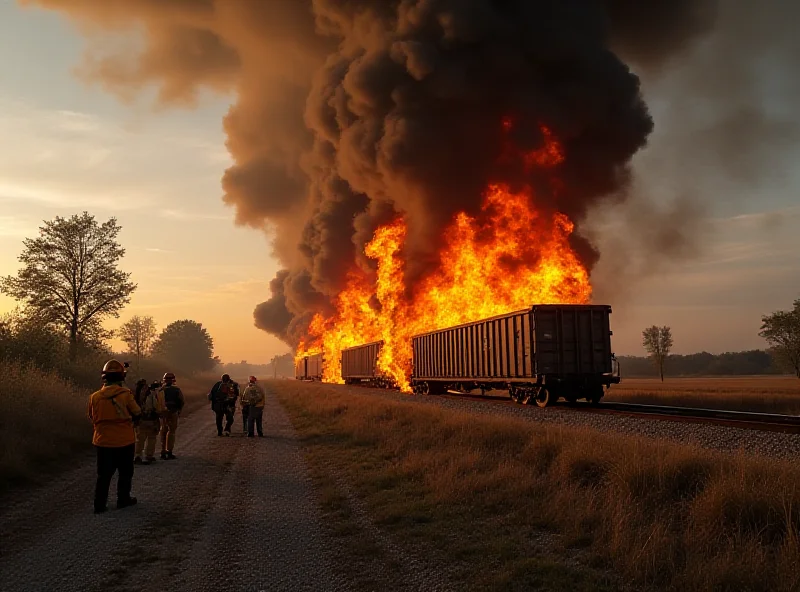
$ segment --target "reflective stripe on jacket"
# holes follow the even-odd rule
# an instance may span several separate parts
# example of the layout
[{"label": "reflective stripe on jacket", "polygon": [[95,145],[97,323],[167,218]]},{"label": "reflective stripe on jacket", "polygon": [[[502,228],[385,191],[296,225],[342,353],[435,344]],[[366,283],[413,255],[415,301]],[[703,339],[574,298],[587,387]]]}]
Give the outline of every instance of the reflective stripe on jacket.
[{"label": "reflective stripe on jacket", "polygon": [[122,447],[135,443],[135,434],[133,424],[133,416],[141,416],[141,409],[137,404],[131,391],[120,384],[109,384],[90,396],[88,408],[88,415],[94,426],[93,445],[101,447]]}]

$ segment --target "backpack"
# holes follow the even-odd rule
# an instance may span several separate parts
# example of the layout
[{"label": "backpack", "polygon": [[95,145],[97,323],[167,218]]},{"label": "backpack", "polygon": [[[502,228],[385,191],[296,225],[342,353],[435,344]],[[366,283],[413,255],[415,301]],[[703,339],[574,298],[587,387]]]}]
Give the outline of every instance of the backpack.
[{"label": "backpack", "polygon": [[226,382],[219,382],[219,387],[217,391],[216,399],[220,401],[226,401],[230,399],[234,398],[234,390],[232,382],[224,383]]},{"label": "backpack", "polygon": [[157,391],[153,390],[150,390],[145,398],[142,406],[143,416],[149,419],[153,419],[158,417],[160,411],[157,396]]},{"label": "backpack", "polygon": [[177,386],[170,385],[163,388],[165,405],[168,411],[173,412],[181,411],[182,403],[180,399],[180,390]]}]

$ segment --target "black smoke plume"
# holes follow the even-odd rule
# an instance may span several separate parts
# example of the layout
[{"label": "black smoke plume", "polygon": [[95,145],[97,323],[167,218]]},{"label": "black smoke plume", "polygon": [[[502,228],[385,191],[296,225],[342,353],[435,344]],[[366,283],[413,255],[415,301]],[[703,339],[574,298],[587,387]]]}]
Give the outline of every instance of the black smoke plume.
[{"label": "black smoke plume", "polygon": [[[272,297],[255,310],[256,325],[295,344],[315,311],[327,312],[353,266],[370,267],[360,254],[374,228],[397,214],[405,215],[410,230],[406,253],[412,283],[435,264],[443,229],[457,211],[476,212],[488,181],[537,186],[537,208],[566,212],[578,225],[574,246],[590,269],[600,254],[579,231],[592,207],[624,200],[631,183],[631,158],[645,146],[654,124],[643,99],[638,73],[653,79],[700,44],[717,27],[719,8],[714,0],[298,0],[277,3],[260,0],[184,0],[176,3],[147,0],[20,0],[65,12],[77,21],[101,28],[144,32],[140,54],[106,54],[101,44],[90,45],[83,74],[124,97],[155,82],[162,104],[193,105],[201,88],[235,93],[237,98],[224,122],[234,165],[223,175],[224,200],[236,208],[238,224],[275,228],[275,254],[285,267],[271,283]],[[509,139],[500,124],[505,116],[514,119],[511,140],[520,152],[542,147],[541,125],[548,126],[563,144],[566,159],[557,172],[564,188],[555,198],[538,176],[518,163],[498,158]],[[739,128],[760,124],[757,118],[749,118]]]}]

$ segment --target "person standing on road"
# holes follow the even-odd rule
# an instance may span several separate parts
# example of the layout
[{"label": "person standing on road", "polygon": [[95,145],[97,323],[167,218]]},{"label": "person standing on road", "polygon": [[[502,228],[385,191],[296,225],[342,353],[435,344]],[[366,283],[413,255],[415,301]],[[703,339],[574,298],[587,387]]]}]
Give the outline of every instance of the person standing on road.
[{"label": "person standing on road", "polygon": [[90,396],[88,407],[88,416],[93,425],[94,430],[92,442],[97,452],[97,478],[94,501],[94,513],[102,513],[108,510],[107,505],[110,483],[114,473],[118,471],[117,502],[117,509],[137,504],[137,499],[131,496],[132,480],[134,469],[134,460],[135,436],[133,422],[139,418],[142,410],[137,404],[131,391],[124,386],[126,371],[124,366],[118,360],[109,360],[102,370],[103,387]]},{"label": "person standing on road", "polygon": [[[212,407],[216,416],[216,424],[218,436],[230,436],[231,429],[233,424],[236,401],[239,395],[239,387],[237,383],[231,380],[229,374],[224,374],[221,379],[213,386],[211,391],[208,396],[212,403]],[[226,423],[223,431],[222,420],[224,416]]]},{"label": "person standing on road", "polygon": [[265,393],[261,386],[257,384],[257,379],[253,376],[249,376],[249,383],[242,396],[242,400],[249,403],[248,427],[247,432],[247,437],[254,437],[254,426],[257,431],[259,437],[263,437],[263,413],[265,401]]},{"label": "person standing on road", "polygon": [[[142,416],[136,428],[137,435],[135,453],[134,464],[141,465],[148,465],[156,460],[154,453],[161,426],[161,419],[166,410],[160,384],[156,382],[149,386],[145,384],[143,389],[137,382],[137,404],[142,408]],[[142,456],[143,451],[145,455],[144,460]]]},{"label": "person standing on road", "polygon": [[244,392],[240,398],[242,420],[243,430],[243,434],[247,435],[248,429],[248,419],[250,407],[250,403],[246,396],[247,390],[247,386]]},{"label": "person standing on road", "polygon": [[161,460],[173,460],[177,458],[173,453],[176,437],[179,416],[185,404],[185,398],[180,388],[175,385],[176,378],[173,372],[166,372],[163,377],[164,386],[161,389],[165,410],[161,419]]}]

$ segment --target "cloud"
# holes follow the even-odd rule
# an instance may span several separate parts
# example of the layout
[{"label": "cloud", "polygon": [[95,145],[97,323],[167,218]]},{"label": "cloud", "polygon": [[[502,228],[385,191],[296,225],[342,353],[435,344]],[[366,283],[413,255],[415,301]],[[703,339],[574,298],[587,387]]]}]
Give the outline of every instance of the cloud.
[{"label": "cloud", "polygon": [[232,221],[233,216],[229,216],[209,214],[205,214],[183,210],[169,209],[161,209],[159,212],[159,216],[163,218],[183,221],[200,220]]},{"label": "cloud", "polygon": [[23,238],[29,236],[36,228],[35,224],[33,224],[18,217],[10,216],[0,216],[0,237],[19,237]]},{"label": "cloud", "polygon": [[116,187],[111,191],[103,187],[97,187],[91,190],[54,179],[37,183],[32,178],[30,183],[26,183],[24,179],[13,182],[7,182],[0,179],[0,202],[11,203],[36,203],[51,206],[63,206],[67,205],[72,208],[81,208],[126,211],[142,209],[152,205],[152,200],[146,195],[134,192],[131,188]]}]

